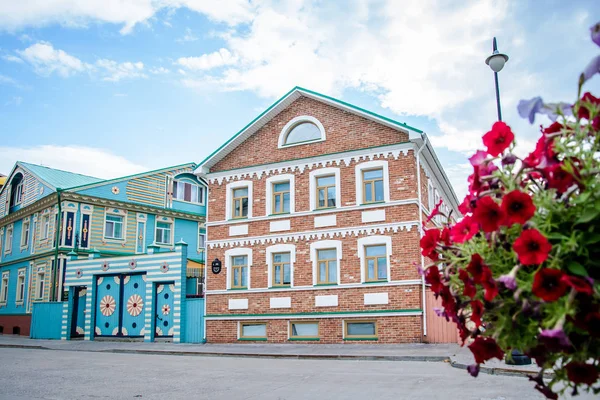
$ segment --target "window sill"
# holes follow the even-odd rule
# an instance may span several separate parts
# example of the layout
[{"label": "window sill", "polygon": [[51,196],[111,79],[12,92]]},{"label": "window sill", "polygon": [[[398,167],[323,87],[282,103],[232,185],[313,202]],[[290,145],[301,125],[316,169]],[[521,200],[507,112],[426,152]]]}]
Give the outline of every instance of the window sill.
[{"label": "window sill", "polygon": [[347,341],[377,341],[379,340],[378,337],[372,337],[366,338],[366,337],[364,338],[345,338],[342,340]]},{"label": "window sill", "polygon": [[229,291],[235,291],[248,290],[248,288],[246,287],[242,287],[244,288],[232,288],[226,289]]},{"label": "window sill", "polygon": [[339,208],[336,206],[332,206],[334,207],[326,207],[320,208],[316,208],[312,211],[320,211],[333,210]]},{"label": "window sill", "polygon": [[289,285],[285,285],[287,286],[272,286],[268,288],[270,289],[291,289],[291,286]]},{"label": "window sill", "polygon": [[320,338],[294,338],[292,337],[287,340],[289,341],[320,341]]},{"label": "window sill", "polygon": [[238,341],[267,341],[267,338],[238,338]]},{"label": "window sill", "polygon": [[386,279],[387,280],[368,281],[363,282],[363,284],[383,284],[388,283],[390,282]]},{"label": "window sill", "polygon": [[322,286],[338,286],[338,284],[336,283],[323,283],[314,285],[315,286],[321,287]]},{"label": "window sill", "polygon": [[291,215],[291,212],[286,212],[284,213],[277,213],[267,215],[270,217],[276,217],[280,216]]},{"label": "window sill", "polygon": [[117,238],[111,238],[103,237],[103,240],[106,242],[122,243],[126,242],[126,239],[124,238],[121,239]]},{"label": "window sill", "polygon": [[248,217],[242,217],[238,218],[229,218],[229,221],[245,221],[249,219]]},{"label": "window sill", "polygon": [[375,202],[363,203],[359,206],[371,206],[380,204],[384,204],[387,202],[385,201],[379,201]]}]

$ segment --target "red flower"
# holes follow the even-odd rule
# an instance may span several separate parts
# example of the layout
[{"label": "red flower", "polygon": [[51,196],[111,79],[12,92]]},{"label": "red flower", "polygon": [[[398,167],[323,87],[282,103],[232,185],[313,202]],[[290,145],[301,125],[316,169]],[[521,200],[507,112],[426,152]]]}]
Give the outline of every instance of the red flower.
[{"label": "red flower", "polygon": [[467,271],[464,269],[460,269],[459,272],[459,279],[464,282],[462,283],[464,284],[463,295],[467,297],[472,298],[476,295],[476,288],[472,281],[469,277]]},{"label": "red flower", "polygon": [[438,203],[435,206],[431,213],[428,217],[424,223],[423,221],[423,228],[429,222],[437,215],[439,214],[439,209],[443,202],[443,199],[440,199]]},{"label": "red flower", "polygon": [[557,300],[564,295],[567,290],[567,284],[562,279],[564,273],[560,270],[547,268],[539,269],[534,276],[532,291],[534,295],[547,302],[552,302]]},{"label": "red flower", "polygon": [[424,279],[427,284],[431,285],[431,289],[434,293],[438,293],[442,290],[444,286],[441,280],[440,274],[439,270],[437,266],[430,266],[425,272]]},{"label": "red flower", "polygon": [[471,317],[471,321],[475,323],[477,328],[478,327],[482,325],[482,323],[481,319],[483,312],[483,304],[480,300],[475,300],[470,302],[472,311]]},{"label": "red flower", "polygon": [[549,134],[556,133],[560,132],[563,127],[563,125],[556,121],[549,126],[543,129],[542,128],[542,133],[545,134]]},{"label": "red flower", "polygon": [[439,294],[442,299],[442,305],[447,315],[452,318],[456,318],[457,309],[457,305],[455,297],[452,294],[448,286],[443,286]]},{"label": "red flower", "polygon": [[547,139],[546,137],[542,136],[537,141],[535,150],[528,155],[523,161],[526,167],[530,167],[531,168],[535,167],[544,168],[557,163],[558,161],[556,152],[554,150],[554,138]]},{"label": "red flower", "polygon": [[478,226],[473,220],[471,216],[465,216],[462,220],[454,225],[451,229],[450,236],[452,241],[458,243],[463,243],[471,239],[478,231]]},{"label": "red flower", "polygon": [[546,238],[536,229],[529,229],[523,231],[519,237],[513,244],[513,249],[517,254],[519,261],[524,265],[537,265],[542,263],[547,259],[552,247]]},{"label": "red flower", "polygon": [[505,222],[507,226],[511,226],[516,223],[523,224],[533,217],[536,209],[529,194],[517,190],[514,190],[503,197],[501,208],[505,215]]},{"label": "red flower", "polygon": [[497,230],[504,218],[504,214],[497,203],[489,196],[486,196],[477,201],[473,216],[474,220],[479,224],[484,232],[492,232]]},{"label": "red flower", "polygon": [[438,256],[436,252],[436,247],[440,237],[440,231],[437,229],[429,229],[425,231],[425,235],[421,238],[420,243],[422,251],[422,256],[433,258],[431,259],[437,260]]},{"label": "red flower", "polygon": [[556,189],[558,193],[563,193],[570,187],[574,184],[574,179],[572,175],[566,171],[563,167],[563,163],[559,163],[545,168],[544,170],[544,174],[548,181],[548,187]]},{"label": "red flower", "polygon": [[501,153],[508,148],[514,139],[514,135],[509,126],[502,122],[497,122],[492,125],[492,130],[486,133],[483,137],[483,142],[487,149],[488,154],[494,157],[498,156]]},{"label": "red flower", "polygon": [[484,337],[478,336],[473,343],[468,346],[474,356],[476,363],[480,364],[495,357],[502,360],[504,356],[504,353],[493,338],[488,337]]},{"label": "red flower", "polygon": [[484,297],[485,301],[490,302],[498,295],[499,291],[498,287],[495,281],[492,276],[490,268],[486,266],[483,269],[481,284],[485,288]]},{"label": "red flower", "polygon": [[570,381],[576,384],[586,384],[591,386],[598,380],[599,376],[598,369],[593,365],[582,362],[571,361],[570,363],[566,365],[567,374]]},{"label": "red flower", "polygon": [[589,295],[593,295],[593,288],[590,282],[585,279],[569,275],[564,275],[561,279],[566,285],[576,290],[577,292],[582,293]]},{"label": "red flower", "polygon": [[481,283],[484,276],[484,271],[487,267],[483,262],[482,257],[478,254],[473,254],[471,257],[471,261],[467,267],[467,271],[471,274],[475,283]]},{"label": "red flower", "polygon": [[[581,101],[583,101],[588,102],[594,105],[599,106],[600,104],[600,99],[595,97],[591,93],[587,92],[582,96]],[[578,113],[578,117],[581,118],[589,119],[590,117],[589,110],[582,103],[579,107]]]},{"label": "red flower", "polygon": [[472,166],[479,166],[485,162],[488,153],[482,150],[478,150],[474,155],[469,158],[469,160]]},{"label": "red flower", "polygon": [[458,208],[460,212],[464,215],[465,215],[473,211],[472,206],[472,201],[476,199],[475,198],[469,194],[467,194]]},{"label": "red flower", "polygon": [[440,241],[444,243],[446,246],[450,246],[452,244],[451,237],[451,232],[449,228],[448,227],[444,227],[441,232],[440,237]]}]

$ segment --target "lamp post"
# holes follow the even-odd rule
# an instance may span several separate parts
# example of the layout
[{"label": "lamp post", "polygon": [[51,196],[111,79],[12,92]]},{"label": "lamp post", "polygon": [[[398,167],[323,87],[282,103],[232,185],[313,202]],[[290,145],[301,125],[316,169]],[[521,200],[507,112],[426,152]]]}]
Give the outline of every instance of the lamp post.
[{"label": "lamp post", "polygon": [[485,62],[491,68],[494,73],[495,82],[496,98],[497,105],[498,121],[502,121],[501,111],[499,90],[498,77],[498,72],[500,72],[509,58],[506,54],[499,53],[497,46],[497,42],[495,36],[493,39],[493,54],[486,58]]}]

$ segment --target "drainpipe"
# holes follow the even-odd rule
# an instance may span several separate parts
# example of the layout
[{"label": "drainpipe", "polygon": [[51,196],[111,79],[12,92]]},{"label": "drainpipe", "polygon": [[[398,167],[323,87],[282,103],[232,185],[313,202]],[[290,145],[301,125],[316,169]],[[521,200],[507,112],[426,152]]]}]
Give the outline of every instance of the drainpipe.
[{"label": "drainpipe", "polygon": [[56,189],[58,204],[58,214],[57,223],[55,229],[55,237],[54,264],[54,268],[52,276],[52,281],[50,301],[58,301],[58,295],[56,288],[57,288],[58,276],[60,269],[58,265],[58,258],[60,239],[62,219],[62,215],[61,198],[62,189],[58,188]]},{"label": "drainpipe", "polygon": [[[421,136],[423,140],[423,144],[418,150],[416,154],[417,181],[418,189],[419,220],[419,228],[420,236],[423,237],[423,215],[422,194],[421,185],[420,162],[420,155],[421,151],[425,148],[428,142],[428,137],[424,132]],[[422,284],[422,293],[423,315],[423,332],[424,336],[427,336],[427,324],[426,320],[427,310],[426,306],[425,281],[424,275],[421,276]],[[424,255],[421,255],[421,268],[424,269],[425,265]]]}]

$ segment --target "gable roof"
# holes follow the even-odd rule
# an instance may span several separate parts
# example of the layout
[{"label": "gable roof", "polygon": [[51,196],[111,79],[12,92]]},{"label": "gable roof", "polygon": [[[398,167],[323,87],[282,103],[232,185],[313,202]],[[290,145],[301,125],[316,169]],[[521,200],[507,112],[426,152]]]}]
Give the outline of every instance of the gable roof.
[{"label": "gable roof", "polygon": [[52,189],[61,188],[65,188],[102,181],[102,179],[85,175],[75,173],[33,164],[18,161],[17,164],[31,173],[49,185]]},{"label": "gable roof", "polygon": [[302,96],[307,97],[368,119],[409,134],[410,139],[420,137],[423,131],[406,124],[367,110],[335,98],[297,86],[290,91],[274,103],[243,128],[211,154],[198,164],[198,169],[202,170],[197,172],[208,172],[208,170],[252,135],[293,102]]}]

